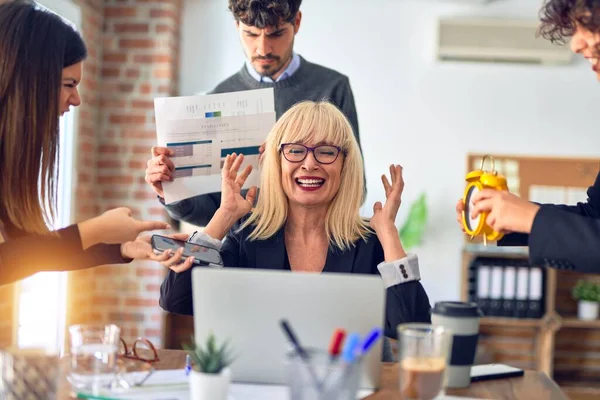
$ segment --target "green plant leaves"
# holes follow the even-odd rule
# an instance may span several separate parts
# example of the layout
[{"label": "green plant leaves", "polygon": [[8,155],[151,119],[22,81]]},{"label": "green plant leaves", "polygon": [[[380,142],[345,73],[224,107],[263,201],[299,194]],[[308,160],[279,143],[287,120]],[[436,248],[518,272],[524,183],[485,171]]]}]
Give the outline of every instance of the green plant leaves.
[{"label": "green plant leaves", "polygon": [[600,285],[594,282],[583,280],[579,280],[576,285],[572,290],[572,295],[576,300],[580,300],[596,302],[600,302]]},{"label": "green plant leaves", "polygon": [[416,247],[421,244],[427,221],[428,212],[425,193],[422,193],[416,201],[411,206],[407,219],[400,229],[399,232],[400,239],[405,250]]},{"label": "green plant leaves", "polygon": [[193,336],[191,338],[191,343],[183,343],[182,347],[190,356],[194,365],[194,370],[209,374],[217,374],[232,363],[234,359],[230,352],[229,345],[229,341],[224,342],[221,346],[218,346],[214,334],[211,333],[208,337],[204,348],[196,343]]}]

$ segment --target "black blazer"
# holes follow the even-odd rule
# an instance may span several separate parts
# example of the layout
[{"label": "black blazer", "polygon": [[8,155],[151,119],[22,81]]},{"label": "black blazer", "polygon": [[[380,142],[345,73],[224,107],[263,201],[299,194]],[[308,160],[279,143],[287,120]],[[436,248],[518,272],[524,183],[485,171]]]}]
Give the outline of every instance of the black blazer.
[{"label": "black blazer", "polygon": [[588,199],[587,203],[579,203],[575,206],[546,204],[542,205],[535,217],[530,234],[507,234],[498,244],[504,246],[529,246],[529,254],[530,262],[535,265],[544,265],[558,269],[589,273],[600,273],[600,171],[594,183],[587,191]]},{"label": "black blazer", "polygon": [[[221,249],[221,255],[226,267],[271,269],[280,271],[285,269],[287,253],[285,247],[283,229],[269,239],[251,241],[246,239],[253,228],[247,228],[239,232],[232,231],[227,237]],[[385,333],[387,337],[397,338],[396,328],[398,324],[409,322],[430,322],[430,306],[428,297],[420,282],[412,281],[389,287],[386,294],[386,316]],[[367,241],[359,240],[353,248],[344,252],[330,247],[323,272],[328,273],[350,273],[378,275],[377,265],[384,260],[383,248],[375,235],[371,235]],[[170,312],[189,315],[193,315],[191,280],[191,269],[177,274],[170,270],[162,284],[159,304],[165,310]]]}]

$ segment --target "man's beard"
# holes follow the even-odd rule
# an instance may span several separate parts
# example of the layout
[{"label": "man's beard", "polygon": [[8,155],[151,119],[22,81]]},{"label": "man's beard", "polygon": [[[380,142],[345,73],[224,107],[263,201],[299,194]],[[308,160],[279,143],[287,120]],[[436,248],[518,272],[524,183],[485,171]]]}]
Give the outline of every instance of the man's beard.
[{"label": "man's beard", "polygon": [[276,62],[275,64],[263,66],[264,65],[259,65],[255,68],[260,76],[265,77],[272,79],[272,77],[281,71],[284,65],[286,65],[291,59],[292,55],[285,61],[281,62],[281,57],[269,54],[265,56],[256,56],[252,57],[252,63],[259,60],[272,60]]}]

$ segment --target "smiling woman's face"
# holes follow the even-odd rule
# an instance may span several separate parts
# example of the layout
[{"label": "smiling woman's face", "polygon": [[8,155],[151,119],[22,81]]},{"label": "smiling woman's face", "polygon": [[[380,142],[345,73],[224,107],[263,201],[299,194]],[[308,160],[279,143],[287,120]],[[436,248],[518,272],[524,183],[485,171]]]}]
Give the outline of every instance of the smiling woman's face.
[{"label": "smiling woman's face", "polygon": [[[282,179],[282,186],[291,207],[297,206],[308,207],[328,206],[334,198],[340,187],[344,155],[341,151],[333,163],[325,164],[317,161],[313,152],[309,150],[303,160],[299,162],[290,162],[283,153],[281,157]],[[299,143],[310,148],[313,148],[327,143]]]},{"label": "smiling woman's face", "polygon": [[591,63],[591,67],[600,82],[600,32],[594,33],[578,24],[571,40],[570,46],[572,51],[576,53],[581,54]]}]

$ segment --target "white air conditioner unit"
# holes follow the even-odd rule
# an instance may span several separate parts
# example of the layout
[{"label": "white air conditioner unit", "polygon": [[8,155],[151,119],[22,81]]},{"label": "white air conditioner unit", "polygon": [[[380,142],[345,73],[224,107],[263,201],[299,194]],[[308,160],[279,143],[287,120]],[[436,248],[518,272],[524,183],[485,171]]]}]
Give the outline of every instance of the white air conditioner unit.
[{"label": "white air conditioner unit", "polygon": [[437,55],[439,60],[450,60],[496,62],[530,63],[543,64],[566,64],[570,62],[572,54],[567,46],[560,46],[536,36],[538,21],[493,18],[455,17],[444,17],[439,20],[438,33],[438,50]]}]

